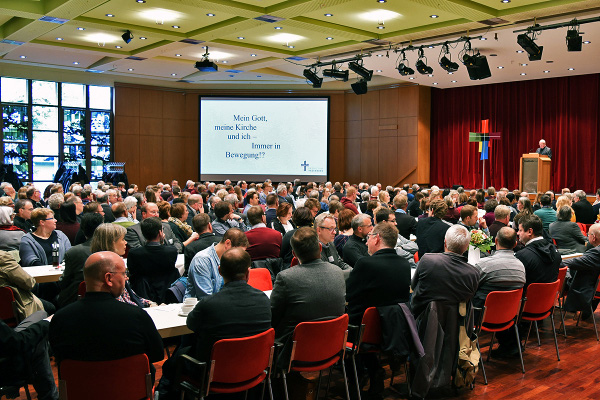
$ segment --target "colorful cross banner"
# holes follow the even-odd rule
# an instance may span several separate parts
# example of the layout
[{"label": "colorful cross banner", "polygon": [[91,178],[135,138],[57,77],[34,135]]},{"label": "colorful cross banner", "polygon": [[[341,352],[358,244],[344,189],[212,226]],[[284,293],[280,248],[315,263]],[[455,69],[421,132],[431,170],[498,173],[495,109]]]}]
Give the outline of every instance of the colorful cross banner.
[{"label": "colorful cross banner", "polygon": [[481,132],[469,132],[469,142],[479,142],[479,150],[478,150],[481,154],[480,160],[485,160],[489,158],[489,148],[491,148],[491,140],[496,139],[500,139],[501,133],[497,132],[491,133],[489,131],[489,119],[481,120]]}]

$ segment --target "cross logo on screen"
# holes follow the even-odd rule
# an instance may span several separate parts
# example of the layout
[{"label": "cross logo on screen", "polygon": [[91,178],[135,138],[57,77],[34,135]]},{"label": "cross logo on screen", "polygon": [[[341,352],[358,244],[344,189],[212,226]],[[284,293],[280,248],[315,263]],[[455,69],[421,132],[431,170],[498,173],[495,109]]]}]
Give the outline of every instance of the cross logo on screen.
[{"label": "cross logo on screen", "polygon": [[304,171],[306,171],[306,169],[309,165],[306,161],[306,159],[303,164],[300,165],[303,167],[304,167]]}]

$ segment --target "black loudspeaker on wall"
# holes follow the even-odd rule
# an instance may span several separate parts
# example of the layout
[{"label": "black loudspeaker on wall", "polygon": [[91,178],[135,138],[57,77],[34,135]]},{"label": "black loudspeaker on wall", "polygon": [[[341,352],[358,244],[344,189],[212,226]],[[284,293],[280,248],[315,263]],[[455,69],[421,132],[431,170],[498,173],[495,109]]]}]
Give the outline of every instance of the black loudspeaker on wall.
[{"label": "black loudspeaker on wall", "polygon": [[479,80],[491,77],[491,73],[486,56],[477,55],[472,57],[475,62],[473,66],[466,65],[469,76],[471,80]]}]

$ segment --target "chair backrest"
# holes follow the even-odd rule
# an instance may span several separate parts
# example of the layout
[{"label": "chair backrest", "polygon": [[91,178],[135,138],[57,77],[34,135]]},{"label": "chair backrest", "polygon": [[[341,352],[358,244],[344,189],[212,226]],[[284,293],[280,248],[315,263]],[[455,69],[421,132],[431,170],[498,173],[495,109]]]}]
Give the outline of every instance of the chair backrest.
[{"label": "chair backrest", "polygon": [[[211,369],[209,373],[209,383],[214,382],[230,384],[243,383],[259,376],[271,367],[274,346],[275,330],[272,328],[264,332],[253,336],[243,338],[223,339],[216,342],[213,346],[211,356]],[[256,384],[260,383],[263,380],[259,380]]]},{"label": "chair backrest", "polygon": [[527,289],[525,305],[524,304],[523,313],[532,314],[543,314],[548,312],[553,309],[559,289],[560,281],[558,278],[556,281],[549,283],[533,283],[529,285]]},{"label": "chair backrest", "polygon": [[249,275],[248,284],[253,287],[261,291],[272,290],[273,288],[270,271],[265,268],[254,268],[249,270]]},{"label": "chair backrest", "polygon": [[413,257],[414,257],[414,260],[416,264],[419,260],[419,257],[418,252],[416,252]]},{"label": "chair backrest", "polygon": [[577,222],[577,224],[582,232],[585,237],[587,234],[587,229],[586,225],[580,222]]},{"label": "chair backrest", "polygon": [[70,399],[75,400],[81,399],[92,400],[109,400],[152,399],[152,384],[148,359],[144,353],[120,359],[108,361],[86,361],[64,360],[59,365],[59,399],[64,400]]},{"label": "chair backrest", "polygon": [[299,260],[294,256],[292,259],[290,267],[292,267],[299,264]]},{"label": "chair backrest", "polygon": [[489,293],[486,298],[485,305],[485,310],[482,323],[486,324],[505,324],[515,319],[520,310],[521,299],[523,292],[523,288],[515,290],[507,291],[494,291]]},{"label": "chair backrest", "polygon": [[290,364],[294,361],[311,362],[315,363],[321,361],[331,359],[345,350],[349,317],[346,313],[341,316],[332,320],[322,321],[302,322],[296,326],[293,335],[293,346]]},{"label": "chair backrest", "polygon": [[567,270],[568,270],[568,267],[563,267],[558,269],[558,280],[560,281],[558,290],[560,298],[564,296],[564,288]]},{"label": "chair backrest", "polygon": [[87,289],[85,281],[83,281],[80,284],[79,283],[77,295],[78,293],[78,299],[81,299],[85,297],[86,291]]},{"label": "chair backrest", "polygon": [[382,340],[382,336],[380,316],[378,312],[376,307],[371,307],[364,311],[361,325],[364,325],[360,341],[361,343],[365,343],[377,345],[381,344]]},{"label": "chair backrest", "polygon": [[0,287],[0,319],[4,321],[9,327],[13,327],[17,326],[19,322],[18,315],[16,311],[16,305],[13,290],[9,287]]}]

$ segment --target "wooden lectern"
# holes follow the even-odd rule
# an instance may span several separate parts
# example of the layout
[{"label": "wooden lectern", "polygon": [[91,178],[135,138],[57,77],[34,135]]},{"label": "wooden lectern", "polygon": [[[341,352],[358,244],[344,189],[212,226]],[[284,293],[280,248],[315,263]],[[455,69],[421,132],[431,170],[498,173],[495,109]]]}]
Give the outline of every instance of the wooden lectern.
[{"label": "wooden lectern", "polygon": [[541,156],[537,153],[527,153],[522,156],[520,160],[520,191],[523,192],[534,193],[550,191],[551,160],[546,156]]}]

